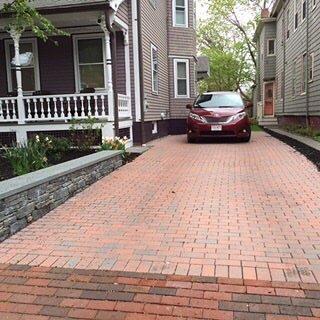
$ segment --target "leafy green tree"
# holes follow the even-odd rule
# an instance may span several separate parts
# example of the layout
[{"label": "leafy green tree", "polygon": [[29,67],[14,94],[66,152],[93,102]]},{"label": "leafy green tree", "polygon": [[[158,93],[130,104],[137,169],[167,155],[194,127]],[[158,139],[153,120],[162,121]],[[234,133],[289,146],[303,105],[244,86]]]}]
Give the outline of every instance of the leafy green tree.
[{"label": "leafy green tree", "polygon": [[255,70],[257,66],[256,55],[256,46],[253,40],[253,35],[259,22],[261,10],[269,8],[273,0],[207,0],[209,7],[209,18],[205,21],[201,23],[198,34],[199,38],[199,48],[202,54],[209,57],[211,69],[211,76],[200,84],[200,88],[211,90],[238,90],[246,100],[252,100],[250,89],[255,83]]},{"label": "leafy green tree", "polygon": [[47,40],[49,36],[68,35],[67,33],[63,31],[58,29],[53,25],[51,21],[46,18],[39,13],[32,4],[34,0],[16,0],[2,5],[2,8],[0,5],[0,11],[8,16],[8,22],[6,26],[5,25],[5,30],[9,32],[13,32],[17,33],[21,35],[25,30],[30,30],[38,37],[45,41]]}]

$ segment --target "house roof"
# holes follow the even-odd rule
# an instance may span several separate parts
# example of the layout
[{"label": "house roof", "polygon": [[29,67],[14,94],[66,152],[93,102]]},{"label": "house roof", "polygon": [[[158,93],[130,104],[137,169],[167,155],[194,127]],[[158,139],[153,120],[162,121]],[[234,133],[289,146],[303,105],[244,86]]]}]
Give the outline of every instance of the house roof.
[{"label": "house roof", "polygon": [[[78,5],[88,5],[97,4],[101,4],[105,3],[105,4],[109,3],[109,0],[34,0],[33,2],[36,8],[41,8],[39,9],[46,8],[69,7],[70,7]],[[12,0],[0,0],[0,9],[4,4],[12,2]]]}]

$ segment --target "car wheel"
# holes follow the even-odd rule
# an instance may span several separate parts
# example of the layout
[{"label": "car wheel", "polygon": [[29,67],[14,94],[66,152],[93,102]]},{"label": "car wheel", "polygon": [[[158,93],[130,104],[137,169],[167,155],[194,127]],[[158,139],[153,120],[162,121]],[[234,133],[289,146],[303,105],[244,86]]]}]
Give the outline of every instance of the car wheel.
[{"label": "car wheel", "polygon": [[249,136],[244,138],[240,138],[240,141],[243,142],[247,143],[250,142],[251,138],[251,131],[249,135]]},{"label": "car wheel", "polygon": [[191,137],[188,135],[187,138],[187,142],[190,143],[196,143],[196,139]]}]

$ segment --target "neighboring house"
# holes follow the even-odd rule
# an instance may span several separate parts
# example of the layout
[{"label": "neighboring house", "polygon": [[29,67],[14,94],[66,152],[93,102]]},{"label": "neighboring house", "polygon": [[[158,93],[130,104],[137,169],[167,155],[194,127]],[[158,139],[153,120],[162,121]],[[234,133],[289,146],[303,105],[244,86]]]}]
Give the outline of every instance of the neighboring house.
[{"label": "neighboring house", "polygon": [[[16,141],[22,141],[36,133],[43,132],[60,136],[69,136],[71,119],[83,119],[89,116],[97,118],[103,124],[102,137],[110,137],[115,135],[115,129],[119,128],[118,136],[128,136],[134,143],[142,143],[172,133],[183,133],[185,129],[186,104],[193,102],[196,94],[196,51],[195,6],[194,0],[60,0],[51,1],[36,0],[35,5],[40,12],[53,22],[55,26],[69,33],[70,37],[56,37],[44,42],[27,31],[20,40],[20,53],[32,52],[33,56],[31,63],[22,67],[23,97],[17,97],[16,72],[11,62],[14,57],[13,42],[9,34],[3,31],[0,35],[0,144],[9,144]],[[0,15],[0,27],[5,25],[6,17]],[[0,0],[0,7],[8,1]],[[107,28],[109,20],[113,30]],[[57,47],[53,41],[59,42]]]},{"label": "neighboring house", "polygon": [[270,15],[267,11],[263,11],[261,22],[255,34],[255,39],[258,49],[258,61],[257,84],[255,92],[255,111],[261,124],[266,125],[278,124],[283,125],[291,124],[304,125],[309,124],[313,127],[320,128],[320,97],[319,93],[320,83],[320,39],[319,35],[320,5],[320,0],[290,0],[286,1],[276,0]]}]

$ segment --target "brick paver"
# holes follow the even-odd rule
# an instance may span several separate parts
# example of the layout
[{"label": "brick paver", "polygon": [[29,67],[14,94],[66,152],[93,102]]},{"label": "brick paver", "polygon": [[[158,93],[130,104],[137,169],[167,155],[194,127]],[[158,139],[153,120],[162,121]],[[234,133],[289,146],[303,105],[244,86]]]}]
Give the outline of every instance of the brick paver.
[{"label": "brick paver", "polygon": [[[94,269],[165,274],[226,277],[242,279],[293,283],[291,288],[260,287],[222,284],[224,294],[218,297],[229,297],[228,293],[258,295],[271,298],[276,295],[298,299],[306,293],[293,284],[320,282],[320,175],[314,166],[301,155],[277,140],[264,133],[255,133],[250,144],[227,143],[200,144],[188,145],[183,137],[169,137],[155,142],[153,148],[130,164],[106,177],[0,245],[0,262],[7,264],[84,269]],[[223,310],[214,315],[227,320],[228,312],[235,313],[237,319],[246,318],[245,313],[252,308],[258,312],[279,309],[289,315],[293,309],[302,316],[310,315],[310,306],[298,306],[282,308],[273,308],[268,301],[262,306],[249,305],[241,301],[235,304],[223,303]],[[92,286],[81,288],[83,296],[79,296],[79,287],[66,292],[64,279],[58,274],[51,294],[70,299],[92,299]],[[184,297],[192,299],[192,307],[210,307],[210,303],[198,301],[203,292],[209,297],[217,291],[201,287],[190,290],[189,286],[176,289]],[[184,299],[172,300],[180,306],[165,307],[153,301],[143,306],[151,312],[159,308],[159,313],[183,316],[187,311],[179,305]],[[47,306],[44,313],[49,315],[62,313],[60,303]],[[47,285],[46,278],[37,283],[28,283],[36,287],[35,295],[42,294],[42,285]],[[133,295],[125,293],[118,296],[123,302],[119,308],[126,309],[125,301],[132,300]],[[171,292],[170,288],[165,290],[156,281],[153,290],[165,295]],[[5,288],[26,285],[18,276]],[[119,284],[137,286],[135,279],[117,279]],[[30,310],[37,310],[37,305],[31,301]],[[103,318],[103,309],[94,316]],[[210,317],[211,311],[203,311],[203,315]],[[146,293],[142,292],[133,296],[143,297]],[[136,304],[136,310],[140,312],[142,305]],[[151,297],[148,293],[147,299],[156,298],[156,292]],[[199,310],[191,315],[197,318]],[[108,288],[110,283],[101,283]],[[6,312],[10,305],[2,308]],[[21,295],[14,300],[21,301]],[[271,316],[267,319],[278,319]]]},{"label": "brick paver", "polygon": [[[0,288],[0,319],[4,320],[15,319],[50,320],[57,319],[118,319],[151,320],[164,319],[168,320],[179,319],[200,319],[233,320],[246,319],[277,320],[297,320],[320,319],[320,285],[295,284],[266,281],[254,281],[225,278],[184,276],[142,273],[135,273],[56,268],[36,267],[20,265],[0,265],[0,272],[1,281]],[[276,295],[279,290],[288,290],[280,293]]]}]

